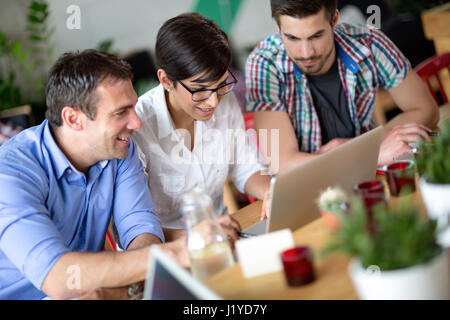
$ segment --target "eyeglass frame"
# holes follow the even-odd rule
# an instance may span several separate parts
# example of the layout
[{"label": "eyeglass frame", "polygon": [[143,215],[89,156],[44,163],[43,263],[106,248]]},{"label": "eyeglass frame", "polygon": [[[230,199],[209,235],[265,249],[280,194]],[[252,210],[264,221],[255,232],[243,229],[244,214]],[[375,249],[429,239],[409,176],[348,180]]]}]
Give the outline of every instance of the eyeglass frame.
[{"label": "eyeglass frame", "polygon": [[[238,81],[230,69],[228,69],[229,75],[230,73],[233,79],[234,79],[232,82],[226,83],[214,89],[204,89],[192,90],[190,89],[184,84],[179,80],[177,80],[190,94],[191,92],[191,97],[192,101],[197,102],[205,101],[210,98],[216,91],[218,96],[223,96],[231,92]],[[194,100],[193,95],[198,92],[202,92],[203,91],[210,91],[211,93],[207,98],[200,100]],[[230,91],[229,91],[222,95],[218,93],[218,90],[230,84],[233,84],[233,86]]]}]

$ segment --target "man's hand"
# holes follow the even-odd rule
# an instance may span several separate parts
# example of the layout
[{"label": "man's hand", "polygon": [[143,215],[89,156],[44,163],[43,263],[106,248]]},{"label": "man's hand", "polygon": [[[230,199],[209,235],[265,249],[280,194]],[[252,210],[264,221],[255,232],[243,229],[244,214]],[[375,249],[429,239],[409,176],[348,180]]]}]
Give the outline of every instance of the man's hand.
[{"label": "man's hand", "polygon": [[317,154],[321,154],[326,152],[337,147],[350,140],[352,139],[350,138],[335,138],[333,139],[324,145],[322,145],[320,149],[315,153]]},{"label": "man's hand", "polygon": [[402,125],[398,125],[393,128],[384,139],[380,147],[380,151],[378,161],[378,167],[389,163],[400,157],[406,153],[411,153],[412,149],[407,143],[417,143],[421,137],[423,139],[426,141],[430,141],[430,138],[428,134],[431,130],[425,126],[415,123],[410,123]]}]

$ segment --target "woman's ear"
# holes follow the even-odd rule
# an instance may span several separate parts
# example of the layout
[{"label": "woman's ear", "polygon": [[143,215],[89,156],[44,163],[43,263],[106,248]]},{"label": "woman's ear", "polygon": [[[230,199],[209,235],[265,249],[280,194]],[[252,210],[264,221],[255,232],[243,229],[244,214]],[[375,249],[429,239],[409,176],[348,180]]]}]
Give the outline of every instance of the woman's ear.
[{"label": "woman's ear", "polygon": [[173,85],[171,80],[168,77],[166,73],[163,69],[158,69],[157,74],[158,78],[160,82],[163,86],[165,90],[169,92],[173,89]]}]

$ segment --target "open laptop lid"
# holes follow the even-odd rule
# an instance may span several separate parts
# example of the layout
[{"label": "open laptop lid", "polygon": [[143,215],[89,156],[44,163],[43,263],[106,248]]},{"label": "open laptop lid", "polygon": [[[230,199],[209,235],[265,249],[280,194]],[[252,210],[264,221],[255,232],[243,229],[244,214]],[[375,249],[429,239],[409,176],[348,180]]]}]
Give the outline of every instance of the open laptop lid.
[{"label": "open laptop lid", "polygon": [[319,217],[320,213],[316,200],[322,191],[331,186],[339,186],[350,194],[354,185],[366,180],[375,179],[379,150],[382,138],[383,128],[381,126],[347,142],[340,146],[277,176],[271,183],[269,217],[266,226],[266,233],[287,228],[295,230]]},{"label": "open laptop lid", "polygon": [[222,299],[201,282],[193,277],[189,272],[181,267],[160,248],[157,246],[152,246],[150,250],[149,263],[145,285],[143,300],[218,300]]}]

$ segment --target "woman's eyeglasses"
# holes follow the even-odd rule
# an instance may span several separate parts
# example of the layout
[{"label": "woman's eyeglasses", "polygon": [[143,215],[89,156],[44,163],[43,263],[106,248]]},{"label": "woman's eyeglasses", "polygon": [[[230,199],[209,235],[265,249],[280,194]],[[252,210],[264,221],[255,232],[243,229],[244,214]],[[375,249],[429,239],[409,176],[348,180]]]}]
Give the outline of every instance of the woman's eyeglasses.
[{"label": "woman's eyeglasses", "polygon": [[232,82],[224,84],[215,89],[206,89],[192,90],[190,89],[184,84],[181,81],[177,80],[187,91],[191,93],[193,102],[200,102],[208,99],[213,93],[217,92],[218,96],[223,96],[232,91],[232,90],[237,82],[237,80],[230,70],[228,70],[229,74],[232,76],[233,80]]}]

